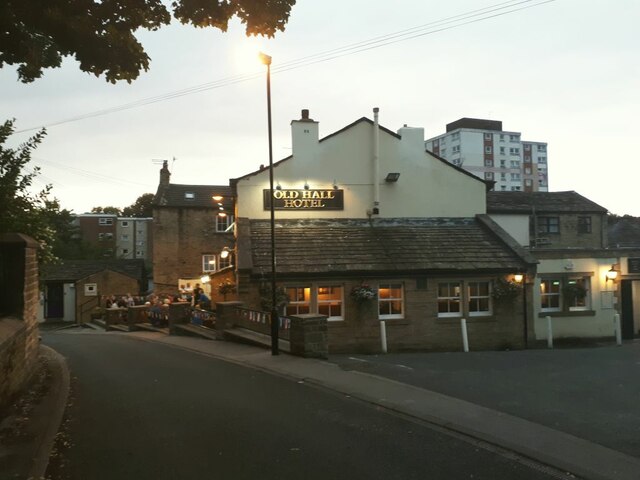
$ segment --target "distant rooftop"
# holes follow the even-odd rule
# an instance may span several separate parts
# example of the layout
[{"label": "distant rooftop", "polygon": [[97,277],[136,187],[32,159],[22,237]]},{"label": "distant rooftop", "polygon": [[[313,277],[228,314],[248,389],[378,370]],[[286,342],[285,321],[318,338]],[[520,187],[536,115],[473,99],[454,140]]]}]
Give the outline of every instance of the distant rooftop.
[{"label": "distant rooftop", "polygon": [[536,213],[606,213],[607,209],[586,198],[574,191],[550,192],[497,192],[493,191],[487,193],[487,213],[531,213],[535,210]]},{"label": "distant rooftop", "polygon": [[465,117],[450,123],[446,125],[446,131],[449,132],[459,129],[463,128],[483,130],[489,130],[502,131],[502,122],[493,120],[479,119]]}]

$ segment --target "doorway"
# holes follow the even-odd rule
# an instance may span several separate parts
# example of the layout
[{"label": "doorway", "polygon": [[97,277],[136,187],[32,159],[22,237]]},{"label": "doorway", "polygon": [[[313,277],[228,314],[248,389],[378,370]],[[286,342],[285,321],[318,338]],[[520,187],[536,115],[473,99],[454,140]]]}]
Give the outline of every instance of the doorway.
[{"label": "doorway", "polygon": [[[635,289],[633,280],[622,280],[621,285],[621,327],[622,339],[628,340],[629,339],[633,339],[638,329],[635,325],[636,324],[634,312],[634,290],[638,291],[637,284]],[[637,300],[636,304],[640,304],[640,299]]]},{"label": "doorway", "polygon": [[60,319],[64,318],[64,294],[63,283],[59,282],[48,283],[46,289],[46,300],[45,319]]}]

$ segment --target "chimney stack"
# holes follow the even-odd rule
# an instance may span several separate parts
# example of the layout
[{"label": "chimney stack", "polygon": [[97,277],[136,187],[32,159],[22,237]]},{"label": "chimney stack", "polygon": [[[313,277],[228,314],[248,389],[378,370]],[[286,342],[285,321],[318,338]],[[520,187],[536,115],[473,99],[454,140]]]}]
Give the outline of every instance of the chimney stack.
[{"label": "chimney stack", "polygon": [[162,168],[160,171],[160,186],[164,187],[169,186],[170,180],[170,172],[168,168],[168,161],[164,159]]}]

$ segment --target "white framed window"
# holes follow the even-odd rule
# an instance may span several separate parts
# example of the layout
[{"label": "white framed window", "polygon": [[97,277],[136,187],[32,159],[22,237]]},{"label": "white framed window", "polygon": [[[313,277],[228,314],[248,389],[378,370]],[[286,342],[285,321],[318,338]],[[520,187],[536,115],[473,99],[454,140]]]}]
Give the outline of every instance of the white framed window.
[{"label": "white framed window", "polygon": [[525,179],[525,186],[530,187],[533,185],[533,181],[530,179]]},{"label": "white framed window", "polygon": [[233,215],[219,216],[220,215],[216,216],[216,232],[226,232],[233,223]]},{"label": "white framed window", "polygon": [[545,164],[547,160],[547,158],[543,156],[538,156],[537,158],[537,162],[541,164]]},{"label": "white framed window", "polygon": [[505,181],[506,179],[506,173],[502,173],[500,174],[501,180]]},{"label": "white framed window", "polygon": [[511,180],[514,181],[519,181],[521,178],[521,174],[519,173],[511,173]]},{"label": "white framed window", "polygon": [[129,235],[127,234],[122,234],[121,236],[121,240],[126,241],[130,240],[129,239]]},{"label": "white framed window", "polygon": [[195,193],[193,192],[185,192],[184,195],[185,200],[194,200],[195,198]]},{"label": "white framed window", "polygon": [[107,232],[108,233],[104,233],[104,238],[107,240],[112,240],[113,238],[113,233]]},{"label": "white framed window", "polygon": [[453,154],[454,153],[459,153],[460,151],[460,146],[458,145],[456,145],[452,147]]},{"label": "white framed window", "polygon": [[317,312],[328,317],[327,321],[339,320],[343,320],[343,286],[328,285],[326,286],[319,286],[316,292]]},{"label": "white framed window", "polygon": [[590,309],[590,277],[569,277],[566,282],[566,285],[564,293],[565,301],[570,311],[584,311]]},{"label": "white framed window", "polygon": [[519,168],[520,166],[520,162],[516,160],[511,160],[510,162],[511,168]]},{"label": "white framed window", "polygon": [[404,318],[404,310],[403,285],[399,283],[392,283],[388,284],[380,284],[378,290],[379,319],[383,320],[385,319]]},{"label": "white framed window", "polygon": [[141,250],[136,250],[136,257],[140,257],[144,256],[144,252]]},{"label": "white framed window", "polygon": [[121,223],[121,227],[125,228],[129,227],[129,221],[122,221]]},{"label": "white framed window", "polygon": [[502,143],[505,139],[504,136],[505,138],[504,134],[500,134],[499,137],[499,139]]},{"label": "white framed window", "polygon": [[475,281],[471,282],[468,282],[468,310],[470,316],[487,316],[491,315],[491,284],[487,281]]},{"label": "white framed window", "polygon": [[310,313],[311,297],[311,287],[297,287],[286,287],[286,293],[289,300],[285,310],[285,316],[305,314]]},{"label": "white framed window", "polygon": [[105,239],[105,234],[103,233],[98,233],[98,240],[101,241]]},{"label": "white framed window", "polygon": [[500,150],[499,150],[501,155],[505,155],[506,154],[506,150],[504,146],[500,146]]},{"label": "white framed window", "polygon": [[511,189],[511,191],[521,191],[521,186],[512,186]]},{"label": "white framed window", "polygon": [[561,309],[561,279],[546,278],[542,278],[540,284],[541,312],[560,311]]},{"label": "white framed window", "polygon": [[484,135],[484,139],[487,140],[491,140],[492,138],[492,134],[490,133],[485,133]]},{"label": "white framed window", "polygon": [[520,153],[520,149],[518,148],[513,147],[511,148],[510,149],[510,154],[513,155],[519,155]]},{"label": "white framed window", "polygon": [[510,142],[518,142],[519,140],[519,135],[511,135],[509,136]]},{"label": "white framed window", "polygon": [[438,304],[438,317],[459,317],[462,315],[461,304],[461,282],[443,282],[438,284],[438,296],[437,300]]},{"label": "white framed window", "polygon": [[487,154],[489,154],[493,153],[493,150],[492,146],[485,146],[485,153]]},{"label": "white framed window", "polygon": [[202,256],[202,272],[212,272],[216,271],[216,255],[212,254],[205,254],[203,255]]},{"label": "white framed window", "polygon": [[485,159],[484,164],[489,167],[493,166],[493,160],[491,159]]},{"label": "white framed window", "polygon": [[540,152],[546,152],[546,146],[544,145],[538,145],[537,147],[537,151]]},{"label": "white framed window", "polygon": [[100,218],[99,219],[99,225],[104,226],[113,225],[113,218],[108,218],[102,217]]},{"label": "white framed window", "polygon": [[486,180],[493,180],[494,178],[494,173],[492,172],[485,172],[485,174],[484,175]]}]

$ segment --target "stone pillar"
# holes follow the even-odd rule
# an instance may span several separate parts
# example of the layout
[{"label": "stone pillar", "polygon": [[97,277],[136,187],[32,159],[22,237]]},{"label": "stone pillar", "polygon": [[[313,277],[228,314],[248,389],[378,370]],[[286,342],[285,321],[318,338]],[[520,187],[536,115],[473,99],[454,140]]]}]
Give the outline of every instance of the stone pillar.
[{"label": "stone pillar", "polygon": [[289,337],[291,354],[309,358],[328,358],[328,334],[327,317],[323,315],[313,314],[303,314],[290,317],[291,323]]},{"label": "stone pillar", "polygon": [[191,305],[186,302],[177,302],[169,305],[169,334],[177,334],[175,326],[179,324],[186,324],[190,322],[190,317]]},{"label": "stone pillar", "polygon": [[120,324],[122,323],[122,316],[126,314],[126,308],[109,308],[105,310],[104,321],[105,319],[105,330],[110,330],[111,325]]},{"label": "stone pillar", "polygon": [[243,302],[235,301],[230,301],[226,302],[216,302],[216,318],[215,327],[217,338],[222,340],[224,337],[224,330],[231,328],[236,324],[236,307],[244,306]]},{"label": "stone pillar", "polygon": [[37,364],[39,345],[39,335],[37,319],[37,311],[39,303],[37,252],[39,245],[35,240],[25,235],[14,233],[0,234],[0,299],[0,410],[25,384],[31,376]]}]

